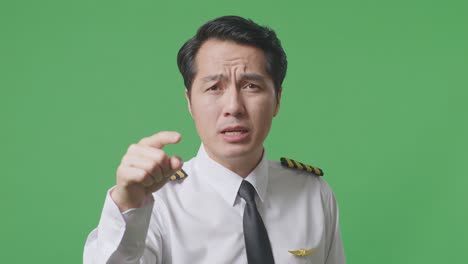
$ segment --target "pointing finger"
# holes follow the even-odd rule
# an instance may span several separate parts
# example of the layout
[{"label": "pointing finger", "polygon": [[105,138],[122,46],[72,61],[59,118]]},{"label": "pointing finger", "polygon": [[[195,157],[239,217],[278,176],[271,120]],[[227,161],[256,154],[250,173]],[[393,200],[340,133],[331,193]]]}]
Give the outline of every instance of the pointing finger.
[{"label": "pointing finger", "polygon": [[140,140],[139,144],[145,145],[153,147],[160,149],[169,144],[174,144],[178,143],[181,139],[181,135],[177,132],[173,131],[164,131],[157,133],[149,137],[144,138]]}]

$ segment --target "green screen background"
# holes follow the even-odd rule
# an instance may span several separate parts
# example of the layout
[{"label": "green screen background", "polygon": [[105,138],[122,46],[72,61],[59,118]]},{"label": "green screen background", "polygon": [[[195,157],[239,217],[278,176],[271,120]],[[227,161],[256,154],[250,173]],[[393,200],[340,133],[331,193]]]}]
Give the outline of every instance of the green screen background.
[{"label": "green screen background", "polygon": [[282,107],[265,144],[270,159],[287,156],[322,168],[339,201],[342,232],[348,263],[465,263],[468,243],[467,111],[468,65],[468,1],[186,1],[43,1],[1,1],[0,6],[0,113],[1,127],[0,258],[2,263],[80,263],[86,235],[97,225],[106,191],[113,185],[117,166],[128,145],[161,130],[178,130],[184,138],[180,144],[166,149],[187,159],[195,154],[199,146],[199,140],[186,107],[183,83],[175,62],[177,50],[203,22],[218,16],[232,14],[245,16],[276,30],[286,50],[290,64],[284,86]]}]

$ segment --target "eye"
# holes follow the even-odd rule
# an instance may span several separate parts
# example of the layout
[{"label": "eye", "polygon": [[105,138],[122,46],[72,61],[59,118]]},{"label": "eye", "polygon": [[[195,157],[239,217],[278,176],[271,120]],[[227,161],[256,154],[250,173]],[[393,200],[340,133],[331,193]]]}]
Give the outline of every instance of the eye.
[{"label": "eye", "polygon": [[259,86],[255,84],[251,83],[249,83],[245,85],[244,88],[255,89],[259,88]]},{"label": "eye", "polygon": [[220,89],[218,85],[214,85],[212,86],[205,90],[208,91],[216,91]]}]

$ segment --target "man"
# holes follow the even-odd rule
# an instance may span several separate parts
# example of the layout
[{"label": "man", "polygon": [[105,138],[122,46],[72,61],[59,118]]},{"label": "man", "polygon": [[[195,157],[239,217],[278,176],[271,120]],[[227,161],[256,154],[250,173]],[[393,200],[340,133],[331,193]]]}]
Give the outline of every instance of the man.
[{"label": "man", "polygon": [[197,156],[184,163],[176,156],[168,156],[162,149],[165,145],[178,143],[182,136],[176,132],[160,132],[130,146],[117,171],[116,186],[109,191],[98,227],[89,236],[85,246],[84,263],[262,263],[345,263],[338,221],[338,210],[332,191],[320,176],[322,170],[284,158],[282,163],[267,160],[263,143],[268,134],[273,119],[279,111],[283,81],[287,66],[286,56],[274,31],[240,17],[228,16],[209,21],[200,28],[195,36],[184,44],[178,55],[178,65],[184,79],[188,107],[202,142]]}]

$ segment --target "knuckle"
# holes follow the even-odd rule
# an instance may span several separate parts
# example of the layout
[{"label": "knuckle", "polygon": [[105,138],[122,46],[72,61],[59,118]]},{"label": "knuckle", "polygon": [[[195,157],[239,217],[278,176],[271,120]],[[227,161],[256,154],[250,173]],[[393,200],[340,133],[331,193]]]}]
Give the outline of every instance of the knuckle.
[{"label": "knuckle", "polygon": [[149,177],[148,171],[147,173],[145,170],[140,170],[136,173],[135,178],[135,180],[138,182],[142,182],[148,177]]},{"label": "knuckle", "polygon": [[165,152],[161,149],[155,148],[151,148],[151,152],[156,156],[159,156],[164,154]]},{"label": "knuckle", "polygon": [[166,152],[162,152],[164,153],[161,153],[161,162],[163,162],[167,160],[167,156]]},{"label": "knuckle", "polygon": [[129,164],[130,159],[129,155],[124,155],[121,160],[121,166],[124,164]]},{"label": "knuckle", "polygon": [[117,185],[125,186],[129,185],[131,181],[131,177],[130,176],[126,171],[124,167],[120,167],[117,169],[117,173],[116,180]]},{"label": "knuckle", "polygon": [[158,149],[152,149],[151,152],[151,159],[154,163],[161,164],[167,157],[166,153],[162,150]]},{"label": "knuckle", "polygon": [[136,144],[131,144],[129,147],[127,152],[130,153],[135,153],[137,151],[138,147],[138,145]]},{"label": "knuckle", "polygon": [[159,155],[158,160],[160,163],[165,161],[168,157],[166,153],[164,151],[160,151]]},{"label": "knuckle", "polygon": [[116,170],[117,177],[121,177],[123,174],[123,166],[121,165],[119,165]]},{"label": "knuckle", "polygon": [[145,137],[141,139],[140,140],[138,143],[139,144],[146,145],[149,140],[149,138],[147,137]]},{"label": "knuckle", "polygon": [[121,165],[118,166],[116,172],[117,178],[123,180],[127,180],[129,174],[127,166],[121,164]]}]

